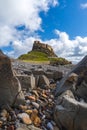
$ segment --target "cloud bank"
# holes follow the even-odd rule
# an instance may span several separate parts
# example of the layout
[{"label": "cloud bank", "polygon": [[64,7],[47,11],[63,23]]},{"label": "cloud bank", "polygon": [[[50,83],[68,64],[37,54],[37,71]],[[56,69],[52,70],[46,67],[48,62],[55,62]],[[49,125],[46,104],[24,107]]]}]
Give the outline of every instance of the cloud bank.
[{"label": "cloud bank", "polygon": [[[6,54],[13,57],[17,57],[22,54],[26,53],[32,49],[32,47],[34,40],[39,40],[42,42],[44,42],[51,45],[58,56],[64,57],[71,61],[75,62],[81,60],[81,58],[87,54],[87,37],[76,36],[74,39],[70,39],[68,34],[66,32],[62,32],[57,29],[54,31],[57,37],[56,38],[44,41],[42,41],[42,40],[38,34],[37,35],[36,31],[40,30],[42,31],[43,29],[41,25],[42,23],[43,22],[41,17],[40,16],[40,12],[42,12],[47,13],[50,8],[50,7],[54,7],[59,4],[58,0],[0,0],[0,48],[4,47],[8,47],[12,49],[8,51],[5,51]],[[81,6],[82,8],[86,8],[87,4],[82,4]],[[19,28],[21,29],[16,29]],[[20,30],[22,31],[19,31]]]},{"label": "cloud bank", "polygon": [[52,39],[48,41],[45,41],[48,43],[53,47],[58,56],[67,58],[69,60],[74,62],[72,63],[75,63],[82,59],[86,54],[87,56],[87,37],[83,37],[83,38],[80,36],[76,36],[73,40],[69,38],[69,36],[66,32],[62,32],[56,29],[55,32],[57,36],[57,37],[56,39]]},{"label": "cloud bank", "polygon": [[87,53],[87,37],[83,37],[83,38],[80,36],[76,36],[73,40],[69,38],[69,36],[66,32],[62,32],[56,29],[55,32],[55,33],[57,37],[57,38],[44,41],[38,37],[34,38],[36,37],[30,37],[24,40],[23,42],[17,41],[14,42],[13,45],[14,50],[11,52],[9,52],[9,55],[15,56],[19,56],[18,55],[26,53],[32,49],[32,47],[34,40],[39,40],[44,43],[46,43],[52,46],[55,52],[59,57],[63,57],[66,58],[74,63],[75,63],[82,59]]},{"label": "cloud bank", "polygon": [[10,41],[14,41],[17,40],[22,39],[23,35],[24,32],[20,33],[17,31],[15,27],[19,26],[22,25],[20,26],[25,26],[26,30],[27,28],[28,34],[32,34],[36,31],[38,30],[42,30],[41,26],[42,20],[39,14],[39,13],[43,11],[43,12],[47,12],[52,5],[53,7],[57,5],[58,5],[58,1],[56,0],[0,0],[0,47],[5,46],[7,46],[8,45]]}]

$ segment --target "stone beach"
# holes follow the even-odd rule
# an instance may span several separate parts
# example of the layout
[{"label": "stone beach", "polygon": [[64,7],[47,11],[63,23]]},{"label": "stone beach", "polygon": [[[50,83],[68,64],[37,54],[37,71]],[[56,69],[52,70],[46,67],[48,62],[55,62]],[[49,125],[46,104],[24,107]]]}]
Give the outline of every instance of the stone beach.
[{"label": "stone beach", "polygon": [[75,66],[71,65],[67,65],[63,66],[59,65],[58,66],[54,66],[42,64],[32,64],[18,60],[11,60],[5,55],[1,52],[0,53],[0,86],[0,94],[1,92],[0,99],[0,130],[86,130],[87,128],[87,74],[87,64],[86,66],[87,60],[87,56],[80,62]]}]

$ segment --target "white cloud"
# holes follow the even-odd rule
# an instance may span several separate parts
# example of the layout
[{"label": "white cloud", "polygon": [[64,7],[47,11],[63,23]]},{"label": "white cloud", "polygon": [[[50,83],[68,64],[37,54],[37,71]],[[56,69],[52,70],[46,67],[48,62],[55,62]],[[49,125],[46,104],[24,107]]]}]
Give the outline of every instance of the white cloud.
[{"label": "white cloud", "polygon": [[46,43],[52,46],[54,50],[59,57],[63,57],[69,59],[67,60],[73,61],[73,63],[80,61],[82,58],[83,57],[87,54],[87,37],[82,38],[81,36],[76,36],[73,40],[69,38],[69,36],[66,32],[62,32],[58,30],[55,30],[55,32],[57,36],[57,38],[44,41],[43,41],[38,37],[30,37],[23,41],[24,42],[17,41],[16,40],[13,44],[14,51],[10,52],[9,54],[10,56],[14,56],[16,57],[22,54],[26,53],[32,49],[32,47],[34,40],[39,40],[44,43]]},{"label": "white cloud", "polygon": [[[35,31],[40,30],[42,30],[41,26],[42,20],[39,14],[41,11],[46,12],[50,9],[50,6],[56,6],[58,3],[59,5],[58,0],[0,0],[0,47],[9,46],[9,44],[11,41],[13,42],[11,46],[12,46],[13,50],[5,53],[9,54],[8,55],[17,57],[18,56],[31,50],[33,43],[34,39],[35,41],[36,39],[46,43],[50,44],[58,55],[59,56],[64,57],[68,59],[73,61],[77,61],[81,59],[83,56],[87,54],[87,37],[76,36],[73,40],[69,38],[69,36],[66,32],[62,32],[58,30],[55,30],[55,32],[58,37],[54,39],[51,39],[47,41],[42,41],[39,36],[35,34]],[[21,26],[19,25],[24,25],[27,30],[28,35],[23,35],[27,32],[24,30],[20,32],[15,29],[15,26]],[[87,4],[85,3],[86,4],[81,4],[82,9],[83,8],[86,8]]]},{"label": "white cloud", "polygon": [[45,42],[49,44],[54,48],[54,49],[56,53],[59,57],[64,57],[71,61],[75,62],[74,63],[79,61],[83,57],[87,54],[87,37],[82,38],[81,36],[76,36],[73,40],[69,38],[69,36],[66,32],[62,32],[58,30],[55,30],[55,34],[56,33],[58,37],[56,39],[52,39],[48,41]]},{"label": "white cloud", "polygon": [[0,47],[7,46],[10,44],[8,43],[14,39],[14,32],[16,32],[7,26],[1,26],[0,29]]},{"label": "white cloud", "polygon": [[38,29],[40,29],[41,21],[42,21],[39,15],[39,12],[43,11],[47,12],[50,6],[51,5],[55,6],[57,4],[57,0],[0,0],[0,24],[8,25],[12,25],[13,26],[23,24],[32,31],[34,31]]},{"label": "white cloud", "polygon": [[11,40],[14,41],[16,40],[17,42],[19,39],[19,37],[22,37],[21,34],[17,34],[19,33],[15,30],[15,26],[23,25],[28,29],[30,33],[32,33],[38,30],[41,30],[41,26],[42,20],[39,14],[41,11],[46,12],[49,10],[50,6],[56,6],[58,4],[58,0],[0,0],[0,46],[7,46]]},{"label": "white cloud", "polygon": [[87,3],[83,3],[80,5],[82,9],[87,9]]}]

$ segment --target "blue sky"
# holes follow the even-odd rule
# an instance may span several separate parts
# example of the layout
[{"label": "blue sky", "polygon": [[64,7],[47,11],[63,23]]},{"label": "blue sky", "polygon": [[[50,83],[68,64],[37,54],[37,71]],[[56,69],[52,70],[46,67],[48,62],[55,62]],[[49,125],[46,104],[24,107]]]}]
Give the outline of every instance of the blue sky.
[{"label": "blue sky", "polygon": [[[47,33],[41,34],[45,37],[47,34],[49,39],[52,38],[53,34],[53,31],[55,28],[61,31],[67,32],[72,39],[76,36],[78,35],[83,37],[86,36],[87,36],[87,28],[86,30],[87,24],[87,10],[85,9],[86,10],[81,9],[81,5],[79,4],[84,3],[87,1],[85,0],[61,0],[59,1],[60,5],[54,8],[51,8],[45,16],[43,12],[41,15],[42,19],[43,17],[43,21],[42,25],[46,32]],[[49,36],[49,32],[51,31],[51,33]]]},{"label": "blue sky", "polygon": [[77,62],[83,58],[87,53],[87,0],[36,0],[35,1],[29,0],[10,0],[4,1],[6,0],[0,0],[0,47],[4,52],[5,53],[11,57],[17,57],[22,54],[26,53],[32,49],[32,47],[34,40],[39,40],[52,46],[54,50],[59,57],[63,57],[74,62]]}]

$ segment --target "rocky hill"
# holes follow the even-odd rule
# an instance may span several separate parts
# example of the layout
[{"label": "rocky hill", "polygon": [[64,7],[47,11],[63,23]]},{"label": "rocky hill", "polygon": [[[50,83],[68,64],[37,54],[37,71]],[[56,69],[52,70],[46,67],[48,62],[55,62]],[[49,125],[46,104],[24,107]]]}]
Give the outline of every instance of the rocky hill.
[{"label": "rocky hill", "polygon": [[42,43],[39,41],[34,41],[34,42],[33,46],[32,51],[39,51],[45,53],[49,56],[53,57],[57,57],[57,56],[54,52],[52,47],[50,45]]},{"label": "rocky hill", "polygon": [[50,45],[42,43],[39,41],[34,41],[33,48],[32,46],[32,51],[31,51],[26,54],[21,55],[18,59],[27,61],[35,63],[33,62],[37,63],[36,62],[49,64],[54,65],[60,65],[71,64],[71,62],[70,62],[64,58],[59,57],[55,54],[53,49]]}]

